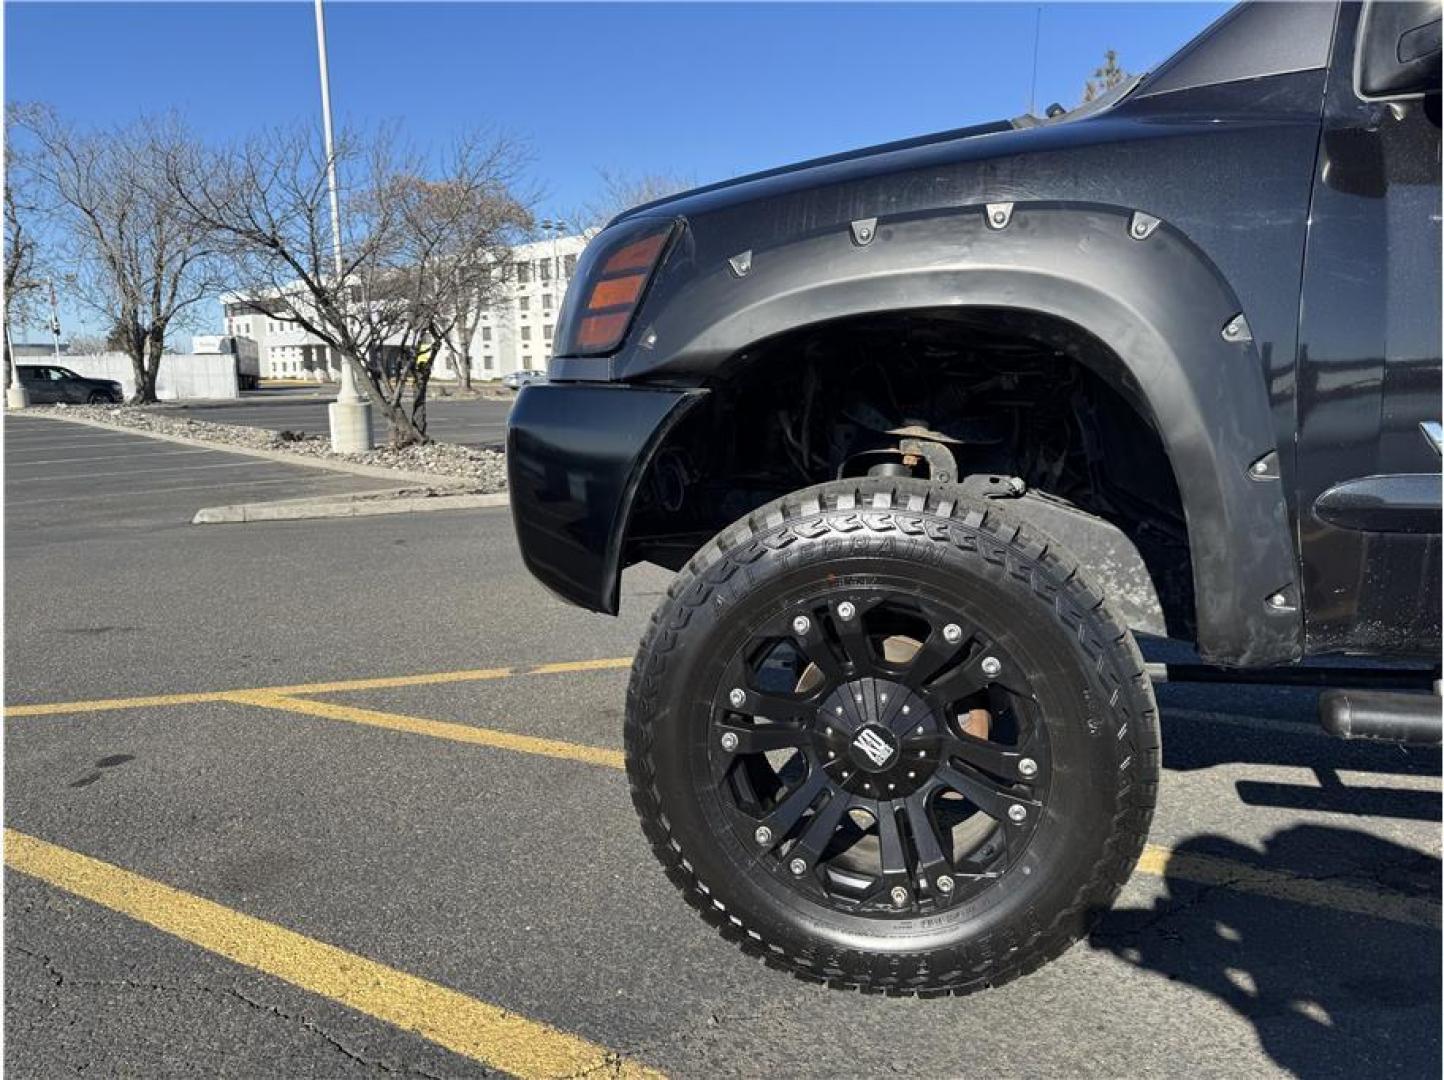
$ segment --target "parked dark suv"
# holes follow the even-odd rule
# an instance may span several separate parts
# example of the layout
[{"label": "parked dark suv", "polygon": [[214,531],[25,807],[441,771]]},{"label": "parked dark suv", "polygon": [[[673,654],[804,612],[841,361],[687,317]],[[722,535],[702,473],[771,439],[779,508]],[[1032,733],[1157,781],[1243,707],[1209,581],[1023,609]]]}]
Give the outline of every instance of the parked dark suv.
[{"label": "parked dark suv", "polygon": [[123,390],[120,382],[84,377],[64,367],[49,365],[16,365],[16,371],[21,384],[27,392],[30,402],[36,404],[59,403],[120,404],[123,400]]},{"label": "parked dark suv", "polygon": [[[513,515],[527,566],[564,599],[615,614],[622,568],[643,559],[680,570],[643,641],[628,690],[625,741],[633,799],[665,872],[706,920],[747,951],[812,980],[891,993],[966,992],[1029,972],[1067,948],[1114,899],[1143,849],[1159,783],[1159,720],[1135,631],[1183,639],[1212,667],[1275,668],[1329,653],[1408,658],[1438,665],[1440,642],[1440,13],[1438,3],[1245,3],[1153,71],[1068,114],[981,125],[776,169],[643,206],[618,218],[587,247],[562,311],[549,384],[523,389],[511,413],[508,449]],[[1321,719],[1337,734],[1439,743],[1440,698],[1392,691],[1325,693]]]}]

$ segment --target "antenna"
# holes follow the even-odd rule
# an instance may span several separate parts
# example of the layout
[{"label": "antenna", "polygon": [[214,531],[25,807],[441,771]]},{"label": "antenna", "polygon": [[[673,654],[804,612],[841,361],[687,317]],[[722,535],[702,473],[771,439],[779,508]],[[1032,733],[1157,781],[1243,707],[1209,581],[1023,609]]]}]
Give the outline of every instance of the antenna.
[{"label": "antenna", "polygon": [[1035,20],[1035,32],[1033,45],[1032,70],[1027,111],[1029,115],[1034,115],[1038,64],[1038,56],[1041,25],[1042,5],[1040,4],[1036,7]]}]

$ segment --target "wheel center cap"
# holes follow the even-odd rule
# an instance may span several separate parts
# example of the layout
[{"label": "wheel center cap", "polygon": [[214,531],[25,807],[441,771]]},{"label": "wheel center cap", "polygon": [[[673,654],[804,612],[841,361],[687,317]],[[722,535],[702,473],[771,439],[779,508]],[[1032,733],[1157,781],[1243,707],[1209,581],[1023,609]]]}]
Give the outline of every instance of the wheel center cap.
[{"label": "wheel center cap", "polygon": [[859,768],[869,772],[883,772],[890,768],[897,760],[900,750],[898,739],[887,729],[874,724],[868,724],[857,731],[851,739],[849,749],[853,760]]}]

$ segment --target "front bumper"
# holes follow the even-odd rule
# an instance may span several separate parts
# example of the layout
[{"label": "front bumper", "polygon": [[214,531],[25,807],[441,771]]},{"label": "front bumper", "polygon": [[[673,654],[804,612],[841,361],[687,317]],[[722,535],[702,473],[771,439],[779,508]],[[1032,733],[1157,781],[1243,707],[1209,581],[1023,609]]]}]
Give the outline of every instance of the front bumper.
[{"label": "front bumper", "polygon": [[540,581],[565,600],[591,610],[617,614],[623,544],[635,494],[648,464],[670,429],[703,397],[707,391],[648,387],[549,383],[526,386],[518,396],[508,419],[507,463],[512,515],[525,565]]}]

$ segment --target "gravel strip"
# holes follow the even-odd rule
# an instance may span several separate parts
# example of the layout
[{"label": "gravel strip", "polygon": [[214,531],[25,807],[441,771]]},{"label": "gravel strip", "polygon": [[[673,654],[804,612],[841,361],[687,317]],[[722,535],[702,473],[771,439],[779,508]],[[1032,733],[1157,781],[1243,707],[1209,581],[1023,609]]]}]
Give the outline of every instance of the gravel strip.
[{"label": "gravel strip", "polygon": [[32,413],[55,413],[127,429],[239,447],[280,452],[417,473],[456,477],[466,480],[468,490],[482,494],[506,491],[505,455],[499,452],[440,442],[397,449],[384,447],[360,454],[335,454],[330,450],[328,437],[287,431],[283,432],[172,416],[137,407],[123,406],[56,405],[32,406],[25,411]]}]

